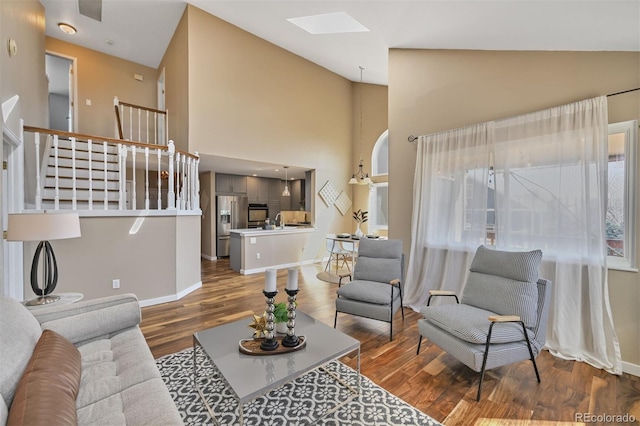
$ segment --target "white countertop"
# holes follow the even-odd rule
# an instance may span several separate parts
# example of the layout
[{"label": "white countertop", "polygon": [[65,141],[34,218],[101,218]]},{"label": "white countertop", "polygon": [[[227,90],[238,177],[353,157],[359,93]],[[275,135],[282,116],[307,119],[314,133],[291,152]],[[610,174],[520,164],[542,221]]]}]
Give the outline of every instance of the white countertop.
[{"label": "white countertop", "polygon": [[286,234],[311,233],[316,231],[316,227],[285,226],[284,229],[278,228],[271,230],[266,230],[258,228],[238,229],[234,229],[230,230],[230,234],[238,234],[242,237],[249,236],[253,237],[256,236]]}]

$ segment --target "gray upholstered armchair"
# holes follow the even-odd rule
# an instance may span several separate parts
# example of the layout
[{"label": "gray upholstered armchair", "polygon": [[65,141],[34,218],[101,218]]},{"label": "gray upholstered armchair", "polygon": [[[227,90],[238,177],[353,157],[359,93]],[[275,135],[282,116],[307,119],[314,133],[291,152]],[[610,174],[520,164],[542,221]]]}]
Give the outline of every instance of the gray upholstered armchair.
[{"label": "gray upholstered armchair", "polygon": [[342,280],[351,274],[341,275],[337,294],[334,327],[335,329],[339,312],[365,317],[387,322],[390,324],[390,340],[392,340],[393,332],[393,316],[400,308],[404,321],[404,313],[402,309],[402,295],[404,283],[404,259],[401,240],[377,240],[364,238],[360,241],[358,258],[353,271],[353,281],[343,285]]},{"label": "gray upholstered armchair", "polygon": [[[531,360],[539,383],[540,379],[535,359],[544,346],[550,297],[551,281],[538,278],[538,269],[542,256],[541,250],[526,252],[510,252],[493,250],[480,245],[474,257],[460,303],[453,292],[432,290],[427,305],[420,311],[425,318],[418,321],[420,338],[417,350],[419,354],[421,341],[425,337],[475,371],[481,373],[476,400],[480,401],[483,379],[485,370],[524,360]],[[455,296],[455,302],[430,306],[433,297]]]}]

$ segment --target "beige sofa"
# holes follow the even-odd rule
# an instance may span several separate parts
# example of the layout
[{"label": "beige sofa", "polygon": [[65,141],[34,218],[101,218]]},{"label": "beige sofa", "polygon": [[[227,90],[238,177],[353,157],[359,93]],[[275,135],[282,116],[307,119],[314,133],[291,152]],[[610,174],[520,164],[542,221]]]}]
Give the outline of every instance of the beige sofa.
[{"label": "beige sofa", "polygon": [[57,424],[104,425],[183,425],[180,415],[162,379],[139,326],[141,315],[136,295],[129,294],[79,302],[73,304],[45,307],[31,311],[15,300],[0,296],[0,420],[0,424]]}]

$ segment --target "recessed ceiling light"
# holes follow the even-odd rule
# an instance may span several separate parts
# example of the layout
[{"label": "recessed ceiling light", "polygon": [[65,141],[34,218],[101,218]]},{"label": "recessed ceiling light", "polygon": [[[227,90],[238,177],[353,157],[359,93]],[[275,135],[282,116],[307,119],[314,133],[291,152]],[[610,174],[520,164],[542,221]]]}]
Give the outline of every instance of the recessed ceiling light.
[{"label": "recessed ceiling light", "polygon": [[76,33],[77,32],[75,28],[72,26],[68,24],[64,23],[59,23],[58,26],[61,31],[67,34],[72,35]]},{"label": "recessed ceiling light", "polygon": [[288,21],[312,34],[332,34],[339,33],[362,32],[367,32],[370,30],[364,26],[347,14],[343,12],[332,13],[287,19]]}]

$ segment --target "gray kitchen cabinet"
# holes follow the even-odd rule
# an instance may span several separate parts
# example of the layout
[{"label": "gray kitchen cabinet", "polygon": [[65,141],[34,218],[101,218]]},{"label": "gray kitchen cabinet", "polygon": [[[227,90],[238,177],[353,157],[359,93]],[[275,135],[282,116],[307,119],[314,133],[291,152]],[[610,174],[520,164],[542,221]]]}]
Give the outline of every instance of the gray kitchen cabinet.
[{"label": "gray kitchen cabinet", "polygon": [[247,177],[243,176],[226,174],[222,174],[216,173],[216,193],[233,194],[246,194],[247,190]]},{"label": "gray kitchen cabinet", "polygon": [[247,194],[249,203],[268,203],[269,199],[269,184],[270,179],[266,178],[252,177],[247,177]]}]

